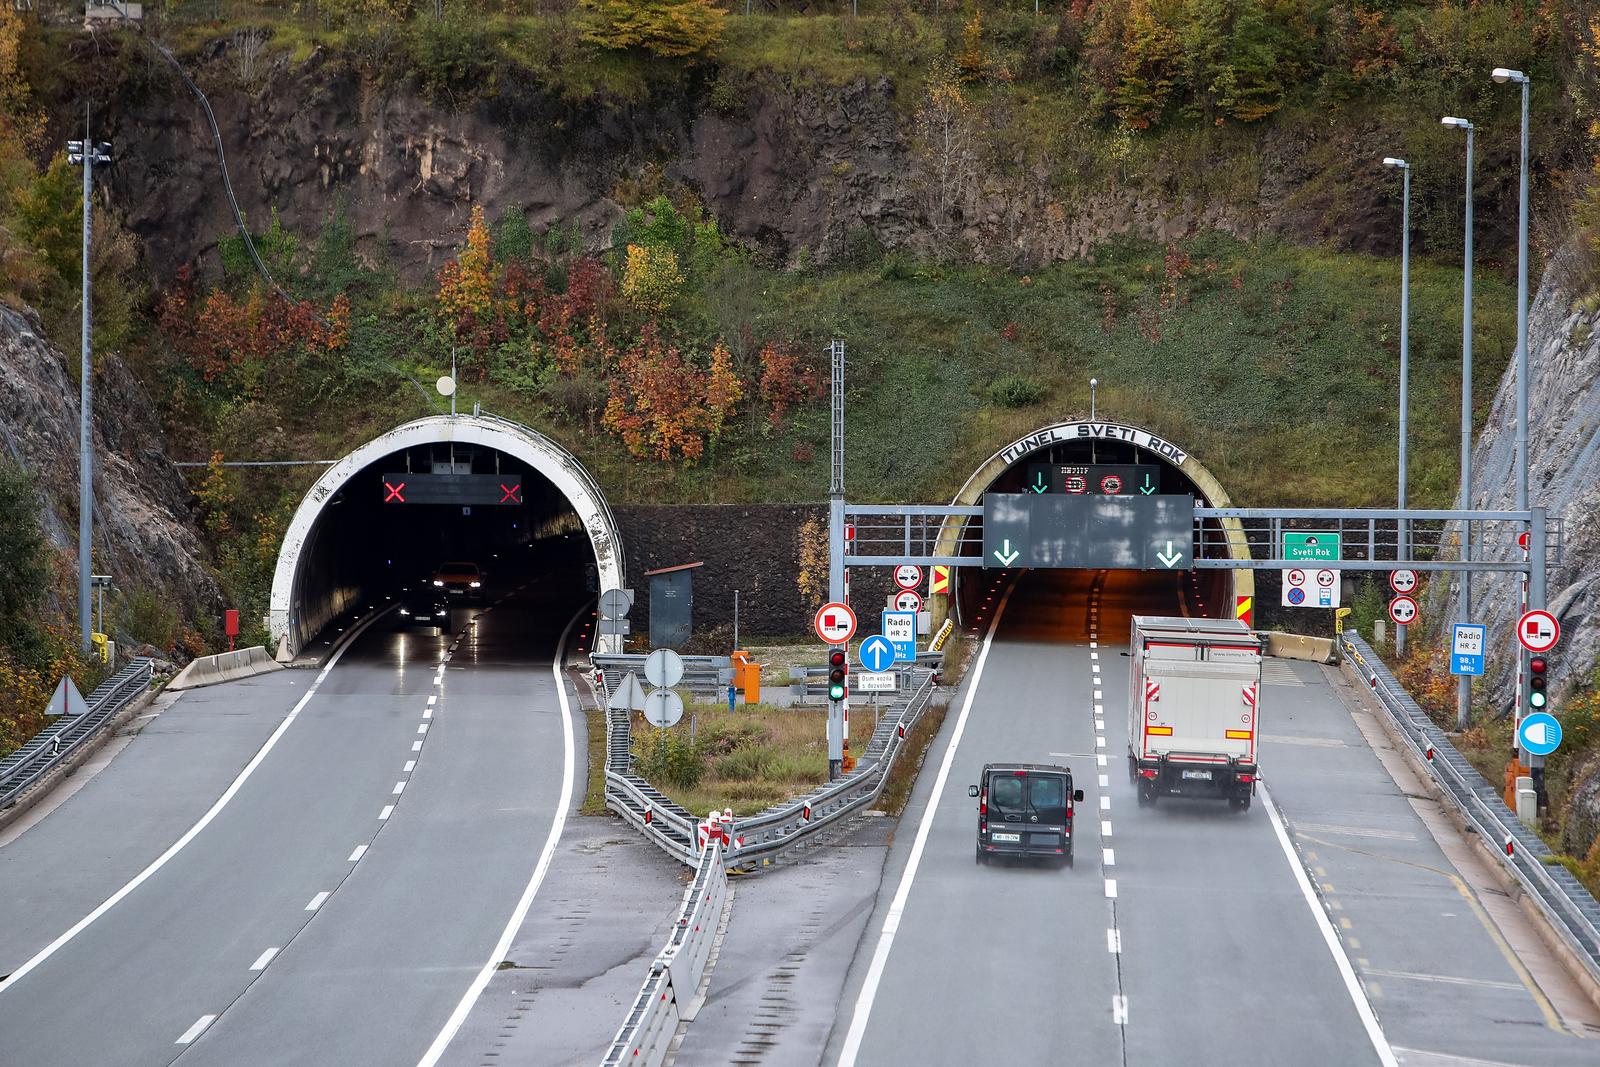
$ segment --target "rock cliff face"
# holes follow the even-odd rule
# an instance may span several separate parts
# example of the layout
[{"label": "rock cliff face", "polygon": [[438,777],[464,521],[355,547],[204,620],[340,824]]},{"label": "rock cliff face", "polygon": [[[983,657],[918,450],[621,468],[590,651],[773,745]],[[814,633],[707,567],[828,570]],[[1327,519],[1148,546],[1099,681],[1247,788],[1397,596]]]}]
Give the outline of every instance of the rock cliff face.
[{"label": "rock cliff face", "polygon": [[[491,220],[513,205],[523,207],[536,233],[554,222],[577,227],[589,249],[606,247],[621,210],[612,193],[651,169],[694,190],[726,231],[781,258],[827,262],[861,249],[903,249],[1028,267],[1081,255],[1115,234],[1166,240],[1214,228],[1248,238],[1265,232],[1362,251],[1391,251],[1395,239],[1393,190],[1383,174],[1355,175],[1341,193],[1305,162],[1314,144],[1352,158],[1380,139],[1374,131],[1264,131],[1257,166],[1208,199],[1176,162],[1130,181],[1109,173],[1075,174],[1070,195],[1055,190],[1061,175],[1022,154],[1003,159],[990,127],[1004,117],[977,115],[966,155],[943,169],[917,147],[898,87],[885,78],[824,87],[773,77],[755,82],[735,110],[719,112],[682,88],[637,104],[562,101],[507,76],[492,99],[452,111],[409,92],[379,87],[346,57],[319,51],[299,65],[281,56],[255,81],[242,84],[220,41],[206,61],[189,67],[211,101],[221,130],[235,194],[255,227],[275,211],[288,229],[309,238],[336,208],[351,222],[360,250],[416,283],[454,253],[472,204],[482,204]],[[111,195],[147,246],[158,281],[205,256],[233,228],[204,114],[170,68],[141,60],[146,80],[110,95],[109,135],[119,145]],[[934,206],[934,188],[944,189],[942,208]]]},{"label": "rock cliff face", "polygon": [[[157,417],[145,390],[118,358],[104,358],[95,376],[94,430],[96,451],[94,568],[113,576],[116,590],[150,590],[178,611],[179,619],[219,618],[223,599],[215,579],[202,562],[202,550],[189,516],[187,484],[168,457]],[[68,375],[63,353],[44,340],[42,327],[34,316],[0,306],[0,450],[31,474],[41,498],[41,520],[51,544],[75,553],[77,540],[78,390],[76,380]],[[66,613],[75,619],[75,605],[67,604]]]}]

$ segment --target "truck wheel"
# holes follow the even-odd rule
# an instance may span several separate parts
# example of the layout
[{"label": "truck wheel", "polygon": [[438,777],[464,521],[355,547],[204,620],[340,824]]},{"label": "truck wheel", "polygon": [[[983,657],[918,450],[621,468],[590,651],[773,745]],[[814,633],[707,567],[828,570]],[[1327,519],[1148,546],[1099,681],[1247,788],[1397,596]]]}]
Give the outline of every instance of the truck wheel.
[{"label": "truck wheel", "polygon": [[1248,810],[1252,799],[1248,796],[1230,798],[1230,808],[1235,811],[1242,812]]},{"label": "truck wheel", "polygon": [[1141,784],[1138,791],[1138,803],[1140,807],[1155,806],[1157,799],[1157,793],[1153,786],[1148,784]]}]

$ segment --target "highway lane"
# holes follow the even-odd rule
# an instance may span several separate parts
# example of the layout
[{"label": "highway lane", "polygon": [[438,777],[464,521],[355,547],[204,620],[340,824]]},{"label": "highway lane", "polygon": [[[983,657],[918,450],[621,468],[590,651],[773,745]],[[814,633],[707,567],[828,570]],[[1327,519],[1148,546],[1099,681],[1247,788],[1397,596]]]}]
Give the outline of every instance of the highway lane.
[{"label": "highway lane", "polygon": [[[7,1033],[7,1056],[25,1063],[167,1063],[184,1053],[231,1063],[391,1063],[422,1055],[491,951],[528,879],[556,807],[563,749],[560,713],[551,711],[550,632],[572,603],[531,596],[486,614],[457,656],[481,661],[434,682],[447,637],[375,628],[359,638],[213,822],[139,886],[27,974],[0,990],[0,1032]],[[516,650],[542,647],[542,657]]]},{"label": "highway lane", "polygon": [[[1140,810],[1127,776],[1124,739],[1128,616],[1134,612],[1171,613],[1177,608],[1176,577],[1154,586],[1148,576],[1059,572],[1026,576],[1006,605],[954,750],[948,779],[935,797],[914,879],[903,888],[903,870],[891,870],[857,961],[830,1048],[846,1063],[1011,1062],[1162,1063],[1378,1063],[1372,1042],[1261,807],[1241,815],[1219,804],[1189,813],[1167,804]],[[1087,796],[1079,811],[1076,869],[1064,870],[974,864],[975,813],[965,788],[985,761],[1005,759],[1067,763]],[[902,838],[921,814],[909,812]]]}]

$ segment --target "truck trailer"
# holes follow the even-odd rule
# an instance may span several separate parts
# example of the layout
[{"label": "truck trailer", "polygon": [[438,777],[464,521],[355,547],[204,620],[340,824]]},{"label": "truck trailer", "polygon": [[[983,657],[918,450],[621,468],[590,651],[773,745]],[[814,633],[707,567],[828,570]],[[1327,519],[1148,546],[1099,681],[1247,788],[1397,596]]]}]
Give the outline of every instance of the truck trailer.
[{"label": "truck trailer", "polygon": [[1129,770],[1141,806],[1153,805],[1161,795],[1227,798],[1235,811],[1248,809],[1260,773],[1257,759],[1262,640],[1239,620],[1134,616],[1130,641],[1131,676],[1129,694]]}]

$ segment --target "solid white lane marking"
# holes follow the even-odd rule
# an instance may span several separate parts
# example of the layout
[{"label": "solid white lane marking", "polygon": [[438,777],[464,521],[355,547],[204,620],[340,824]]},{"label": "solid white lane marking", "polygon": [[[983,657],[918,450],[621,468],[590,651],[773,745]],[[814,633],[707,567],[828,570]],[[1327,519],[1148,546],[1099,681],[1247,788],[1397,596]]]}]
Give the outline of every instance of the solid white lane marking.
[{"label": "solid white lane marking", "polygon": [[394,805],[385,805],[380,812],[378,817],[380,821],[386,821],[392,814],[394,810]]},{"label": "solid white lane marking", "polygon": [[396,796],[402,794],[406,785],[406,781],[397,781],[393,789],[392,794]]},{"label": "solid white lane marking", "polygon": [[1112,823],[1108,820],[1101,820],[1101,835],[1104,837],[1113,837]]},{"label": "solid white lane marking", "polygon": [[1366,973],[1382,977],[1397,978],[1510,991],[1521,993],[1525,992],[1525,987],[1519,983],[1475,978],[1369,968]]},{"label": "solid white lane marking", "polygon": [[263,970],[280,949],[276,947],[272,947],[265,950],[252,964],[249,969],[252,971],[259,971]]},{"label": "solid white lane marking", "polygon": [[411,749],[413,752],[417,752],[421,750],[423,746],[423,742],[420,739],[413,742]]},{"label": "solid white lane marking", "polygon": [[320,891],[308,903],[303,910],[307,911],[315,911],[327,900],[330,895],[329,891]]},{"label": "solid white lane marking", "polygon": [[1098,783],[1100,787],[1105,788],[1109,786],[1109,775],[1105,774],[1100,774],[1098,777]]},{"label": "solid white lane marking", "polygon": [[414,771],[416,764],[416,760],[408,760],[403,767],[403,772],[408,774]]},{"label": "solid white lane marking", "polygon": [[347,862],[355,862],[359,861],[368,849],[368,845],[364,844],[356,847],[347,859]]},{"label": "solid white lane marking", "polygon": [[371,615],[363,622],[350,629],[305,693],[218,799],[199,820],[163,853],[101,904],[0,982],[1,994],[42,963],[156,873],[203,831],[230,802],[315,695],[323,682],[358,636],[390,610],[392,606]]},{"label": "solid white lane marking", "polygon": [[1115,928],[1109,928],[1107,931],[1107,937],[1108,951],[1115,954],[1121,952],[1121,931]]},{"label": "solid white lane marking", "polygon": [[1009,587],[1001,598],[991,619],[969,681],[967,692],[929,797],[922,810],[917,832],[907,863],[886,914],[841,1051],[838,1067],[855,1067],[873,1005],[894,940],[932,828],[938,799],[943,796],[959,744],[964,733],[999,624],[1012,593]]},{"label": "solid white lane marking", "polygon": [[1126,1026],[1128,1020],[1128,1010],[1127,997],[1122,995],[1112,997],[1112,1020],[1114,1024]]},{"label": "solid white lane marking", "polygon": [[1274,832],[1298,885],[1340,973],[1350,997],[1380,1060],[1384,1067],[1399,1067],[1395,1054],[1379,1024],[1366,993],[1355,973],[1347,953],[1333,925],[1320,903],[1302,864],[1294,849],[1277,809],[1266,786],[1261,784],[1260,794]]},{"label": "solid white lane marking", "polygon": [[1114,850],[1111,848],[1103,848],[1103,866],[1115,866],[1115,859]]},{"label": "solid white lane marking", "polygon": [[1103,810],[1109,810],[1111,801],[1111,797],[1103,795],[1099,798],[1100,802],[1100,808]]},{"label": "solid white lane marking", "polygon": [[181,1045],[188,1045],[198,1038],[211,1023],[217,1018],[217,1014],[209,1014],[201,1016],[174,1044]]},{"label": "solid white lane marking", "polygon": [[1106,879],[1104,888],[1105,896],[1113,899],[1117,897],[1117,884],[1115,879]]},{"label": "solid white lane marking", "polygon": [[575,741],[572,712],[562,671],[568,640],[584,610],[580,609],[571,619],[562,633],[553,658],[552,669],[561,716],[564,752],[562,785],[548,836],[525,889],[490,954],[433,1042],[418,1062],[418,1067],[435,1067],[461,1027],[500,963],[505,959],[515,935],[522,925],[552,862],[554,853],[564,830],[575,782]]},{"label": "solid white lane marking", "polygon": [[425,734],[430,726],[426,721],[419,724],[417,731],[418,734]]}]

